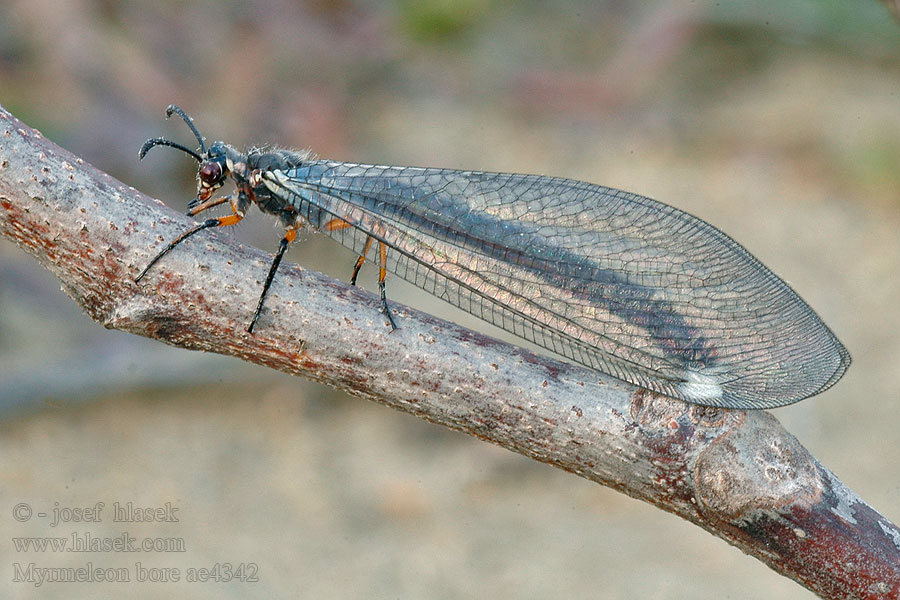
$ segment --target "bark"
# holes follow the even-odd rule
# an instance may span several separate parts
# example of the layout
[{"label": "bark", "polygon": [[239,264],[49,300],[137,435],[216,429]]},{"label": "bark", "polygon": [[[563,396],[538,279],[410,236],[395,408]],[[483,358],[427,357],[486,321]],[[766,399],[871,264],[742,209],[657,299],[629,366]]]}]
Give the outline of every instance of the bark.
[{"label": "bark", "polygon": [[282,265],[254,334],[246,332],[272,257],[206,230],[165,257],[138,285],[133,279],[164,244],[192,225],[193,221],[146,197],[59,148],[0,108],[0,232],[58,276],[66,292],[96,322],[184,348],[222,353],[312,379],[481,438],[613,488],[682,517],[734,545],[825,598],[900,598],[900,530],[847,488],[768,413],[707,409],[660,396],[579,367],[538,355],[393,303],[400,330],[390,331],[376,296],[293,264]]}]

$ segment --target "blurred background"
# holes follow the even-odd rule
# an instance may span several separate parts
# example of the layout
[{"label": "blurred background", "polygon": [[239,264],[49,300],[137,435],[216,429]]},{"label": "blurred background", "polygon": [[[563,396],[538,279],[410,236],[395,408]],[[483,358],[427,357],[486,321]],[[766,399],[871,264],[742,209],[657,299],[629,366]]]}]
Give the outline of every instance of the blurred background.
[{"label": "blurred background", "polygon": [[[359,0],[156,2],[93,0],[7,0],[0,4],[0,104],[60,145],[181,212],[195,193],[195,163],[180,153],[156,150],[140,163],[136,154],[143,140],[160,135],[193,144],[184,124],[162,118],[169,102],[183,106],[209,140],[302,147],[337,160],[552,174],[591,181],[648,195],[694,213],[728,232],[795,287],[847,345],[855,362],[840,384],[820,396],[774,413],[815,455],[882,514],[900,523],[900,310],[900,26],[876,0],[595,2],[460,0],[373,2]],[[812,594],[702,530],[620,494],[483,442],[311,383],[227,358],[190,352],[103,328],[87,319],[31,257],[0,239],[0,593],[3,597],[386,598],[813,598]],[[256,583],[15,584],[13,563],[43,567],[83,566],[88,560],[98,567],[210,568],[220,563],[259,565]],[[181,538],[185,551],[134,554],[23,552],[8,541],[14,536],[119,536]],[[354,258],[327,240],[309,235],[287,258],[347,280]],[[36,511],[107,504],[103,523],[15,522],[12,506],[24,502]],[[115,502],[178,507],[179,523],[112,523],[110,506]],[[232,235],[274,251],[281,234],[273,220],[253,212]],[[394,279],[391,298],[485,329]]]}]

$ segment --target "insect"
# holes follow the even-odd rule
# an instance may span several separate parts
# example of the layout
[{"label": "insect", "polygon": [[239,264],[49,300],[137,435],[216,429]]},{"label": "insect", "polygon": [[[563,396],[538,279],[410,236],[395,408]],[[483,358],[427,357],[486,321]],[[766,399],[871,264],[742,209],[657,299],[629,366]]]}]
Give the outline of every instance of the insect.
[{"label": "insect", "polygon": [[[701,219],[650,198],[594,184],[546,176],[355,164],[315,159],[307,152],[277,149],[251,149],[245,154],[219,140],[208,147],[190,117],[173,104],[166,113],[181,116],[199,142],[198,152],[165,138],[148,139],[139,151],[142,159],[153,146],[170,146],[190,155],[199,162],[197,198],[189,203],[189,216],[229,202],[232,214],[207,220],[181,234],[159,252],[135,280],[140,281],[163,256],[200,230],[237,224],[252,204],[277,217],[285,229],[247,331],[254,331],[284,252],[304,225],[329,235],[358,255],[351,279],[353,285],[365,260],[377,259],[382,307],[392,327],[397,328],[385,295],[386,272],[392,272],[444,300],[511,333],[580,364],[650,390],[700,405],[742,409],[763,409],[789,404],[819,393],[834,384],[850,365],[849,353],[813,310],[783,281],[730,237]],[[237,188],[234,194],[213,197],[230,176]]]}]

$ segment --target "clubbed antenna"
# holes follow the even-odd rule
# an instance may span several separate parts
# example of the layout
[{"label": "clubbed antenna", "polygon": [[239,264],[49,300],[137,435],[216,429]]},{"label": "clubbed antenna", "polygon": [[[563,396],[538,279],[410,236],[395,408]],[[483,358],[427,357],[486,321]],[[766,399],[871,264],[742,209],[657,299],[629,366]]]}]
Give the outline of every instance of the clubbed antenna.
[{"label": "clubbed antenna", "polygon": [[175,148],[189,154],[199,162],[202,162],[203,158],[196,152],[188,148],[183,145],[161,137],[147,140],[142,146],[139,152],[139,158],[142,160],[151,148],[158,145],[163,145]]},{"label": "clubbed antenna", "polygon": [[[160,137],[148,140],[143,144],[139,152],[139,158],[143,159],[149,150],[155,146],[162,145],[172,147],[187,153],[200,163],[203,159],[202,155],[183,145],[164,138]],[[176,114],[184,120],[195,136],[200,146],[200,151],[205,155],[207,151],[205,141],[194,124],[192,119],[178,106],[171,104],[166,110],[166,117],[170,118],[172,114]]]},{"label": "clubbed antenna", "polygon": [[166,108],[166,117],[170,118],[173,113],[182,118],[192,131],[199,143],[201,152],[205,154],[207,151],[204,138],[203,138],[194,124],[192,118],[187,115],[181,108],[176,105],[172,104]]}]

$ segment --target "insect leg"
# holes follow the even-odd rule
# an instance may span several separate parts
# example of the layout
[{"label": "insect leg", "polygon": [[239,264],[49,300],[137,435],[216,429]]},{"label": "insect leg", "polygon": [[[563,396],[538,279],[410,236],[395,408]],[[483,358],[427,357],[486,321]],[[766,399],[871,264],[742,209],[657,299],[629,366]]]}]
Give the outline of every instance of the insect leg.
[{"label": "insect leg", "polygon": [[251,334],[260,315],[267,294],[283,256],[289,244],[294,241],[297,235],[297,229],[294,227],[289,227],[281,241],[279,247],[269,271],[255,312],[247,331]]},{"label": "insect leg", "polygon": [[199,213],[210,208],[214,207],[226,202],[231,201],[231,195],[227,195],[219,198],[212,198],[202,202],[197,198],[193,199],[188,205],[188,210],[186,214],[189,216],[194,216]]},{"label": "insect leg", "polygon": [[357,279],[359,273],[365,261],[373,240],[373,239],[370,235],[366,241],[364,248],[362,252],[359,256],[354,266],[353,272],[351,278],[350,283],[355,286]]},{"label": "insect leg", "polygon": [[238,214],[233,214],[225,217],[210,219],[184,232],[167,245],[163,250],[154,257],[144,269],[135,279],[136,284],[142,279],[154,264],[179,244],[200,231],[213,227],[234,225],[244,217]]},{"label": "insect leg", "polygon": [[[382,242],[378,241],[379,261],[379,285],[382,304],[382,309],[388,319],[393,331],[398,328],[387,303],[385,287],[387,246]],[[367,239],[363,250],[356,261],[350,283],[355,286],[358,275],[365,261],[374,238],[370,236]],[[324,228],[329,231],[336,231],[344,229],[351,226],[350,223],[341,219],[335,218],[325,224]]]},{"label": "insect leg", "polygon": [[382,304],[382,309],[388,319],[393,330],[398,329],[386,300],[385,284],[386,272],[387,246],[382,242],[378,241],[379,261],[379,285]]},{"label": "insect leg", "polygon": [[[363,250],[356,261],[350,282],[352,286],[356,286],[357,278],[360,271],[365,261],[373,239],[372,237],[368,237]],[[342,230],[351,227],[351,223],[339,218],[333,218],[324,225],[324,229],[329,232]]]}]

